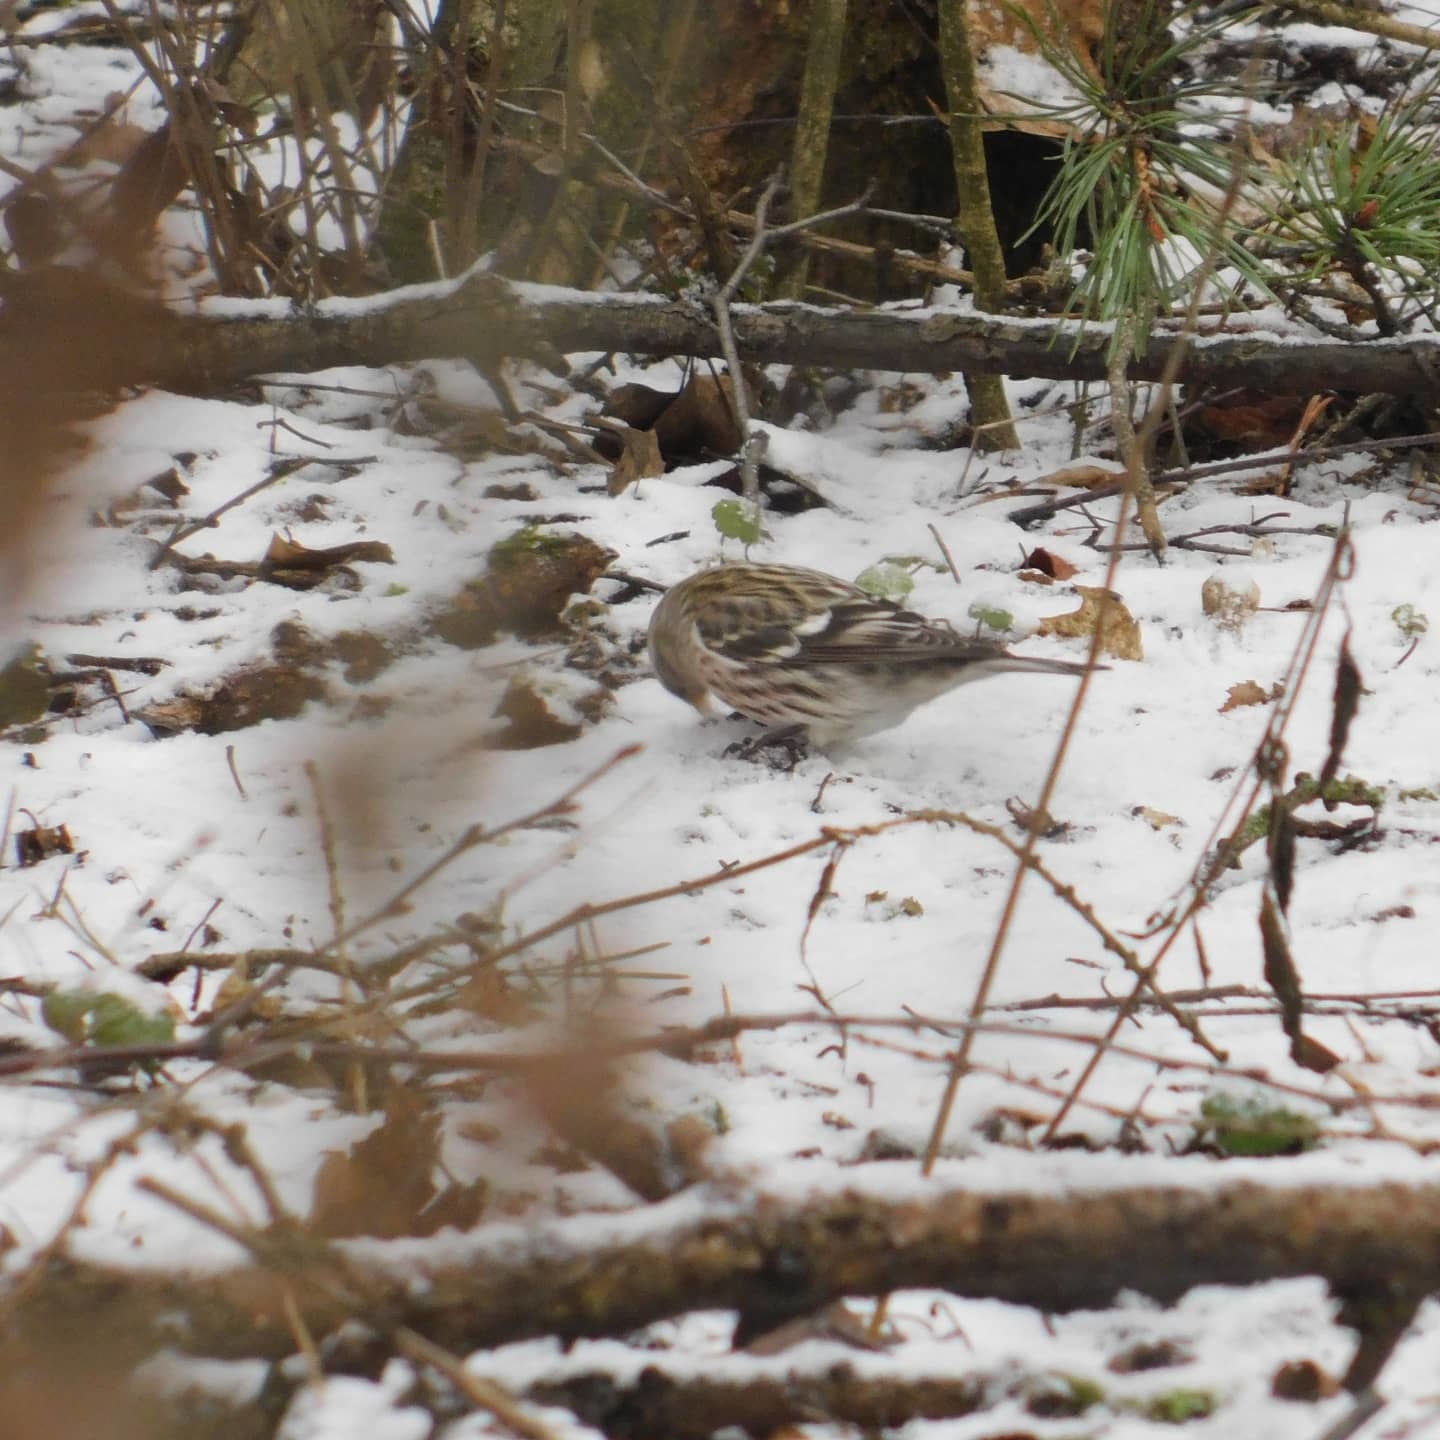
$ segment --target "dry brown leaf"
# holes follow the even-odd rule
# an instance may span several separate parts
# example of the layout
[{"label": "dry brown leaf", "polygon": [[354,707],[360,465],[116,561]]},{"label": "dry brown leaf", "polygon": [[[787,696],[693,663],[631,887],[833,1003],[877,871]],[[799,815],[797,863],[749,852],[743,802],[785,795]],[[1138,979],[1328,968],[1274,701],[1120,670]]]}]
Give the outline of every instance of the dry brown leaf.
[{"label": "dry brown leaf", "polygon": [[1185,823],[1181,818],[1148,806],[1141,805],[1136,807],[1132,813],[1140,818],[1144,819],[1152,828],[1158,832],[1173,826],[1181,826]]},{"label": "dry brown leaf", "polygon": [[436,1186],[440,1150],[439,1118],[423,1101],[398,1090],[389,1098],[383,1123],[347,1151],[332,1152],[324,1159],[315,1181],[311,1221],[317,1232],[327,1236],[372,1235],[384,1237],[430,1235],[446,1224],[468,1229],[484,1210],[487,1191],[485,1184]]},{"label": "dry brown leaf", "polygon": [[516,988],[496,966],[481,964],[455,994],[453,1004],[461,1009],[506,1026],[515,1026],[533,1022],[539,1018],[536,1008],[525,1000]]},{"label": "dry brown leaf", "polygon": [[1042,547],[1037,547],[1025,557],[1022,563],[1027,569],[1036,571],[1055,580],[1068,580],[1078,573],[1079,568],[1061,556]]},{"label": "dry brown leaf", "polygon": [[1061,638],[1088,638],[1099,629],[1101,636],[1100,653],[1122,659],[1138,661],[1144,658],[1139,626],[1118,595],[1101,587],[1076,586],[1081,602],[1078,609],[1042,619],[1037,631],[1040,635]]},{"label": "dry brown leaf", "polygon": [[1229,687],[1226,700],[1219,709],[1219,714],[1240,708],[1268,703],[1278,697],[1281,689],[1278,685],[1267,691],[1252,679]]},{"label": "dry brown leaf", "polygon": [[272,534],[263,563],[268,567],[287,568],[326,569],[333,565],[359,560],[383,563],[394,563],[394,557],[390,547],[382,542],[370,541],[353,542],[333,547],[314,549],[302,545],[291,537]]},{"label": "dry brown leaf", "polygon": [[1038,479],[1036,485],[1055,485],[1068,488],[1096,489],[1125,483],[1126,471],[1122,468],[1091,463],[1064,466]]},{"label": "dry brown leaf", "polygon": [[654,430],[640,430],[617,424],[608,427],[619,436],[622,449],[619,458],[614,462],[607,480],[607,494],[616,497],[638,479],[658,476],[665,474],[665,463],[661,453],[659,438]]}]

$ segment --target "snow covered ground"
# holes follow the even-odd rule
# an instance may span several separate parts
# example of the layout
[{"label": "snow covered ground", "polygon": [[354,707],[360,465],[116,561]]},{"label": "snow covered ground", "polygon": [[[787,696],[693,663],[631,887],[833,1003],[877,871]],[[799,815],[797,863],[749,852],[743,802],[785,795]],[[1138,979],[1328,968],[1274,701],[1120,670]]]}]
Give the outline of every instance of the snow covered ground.
[{"label": "snow covered ground", "polygon": [[[565,666],[565,643],[447,644],[426,623],[483,573],[493,545],[527,526],[581,534],[615,552],[613,572],[666,585],[737,549],[712,523],[714,465],[677,470],[607,495],[605,469],[521,454],[465,459],[397,424],[413,368],[276,379],[256,402],[141,394],[86,426],[88,448],[51,489],[24,591],[3,617],[6,652],[163,659],[157,675],[114,670],[124,707],[86,688],[79,710],[5,732],[11,831],[0,872],[1,1044],[52,1045],[40,993],[120,995],[190,1038],[236,993],[230,972],[185,970],[165,985],[137,972],[156,952],[318,948],[367,917],[354,964],[488,914],[506,939],[538,930],[581,905],[708,883],[565,930],[512,961],[531,1023],[502,1023],[480,1006],[409,1018],[402,1037],[429,1050],[518,1047],[698,1024],[729,1011],[966,1020],[1017,865],[996,839],[953,824],[895,823],[913,811],[961,811],[1024,843],[1009,804],[1037,799],[1076,687],[1062,678],[1005,677],[957,691],[841,755],[811,754],[788,772],[724,754],[753,728],[739,719],[702,722],[635,663],[656,594],[604,578],[589,623],[617,687],[566,744],[494,750],[497,705],[516,676],[530,676],[562,719],[598,682]],[[1440,917],[1440,767],[1435,742],[1440,656],[1409,615],[1440,615],[1440,571],[1430,560],[1435,504],[1409,492],[1402,469],[1353,456],[1301,466],[1286,498],[1237,493],[1253,474],[1195,483],[1161,505],[1169,535],[1261,522],[1274,534],[1208,536],[1242,555],[1173,548],[1165,564],[1127,553],[1114,587],[1138,625],[1144,654],[1094,677],[1049,808],[1057,826],[1037,855],[1145,963],[1170,932],[1157,922],[1185,902],[1270,717],[1269,704],[1222,708],[1242,681],[1269,691],[1286,673],[1345,524],[1353,550],[1286,733],[1289,779],[1324,765],[1342,637],[1365,683],[1341,770],[1385,791],[1377,827],[1360,845],[1301,838],[1289,915],[1291,949],[1313,1009],[1304,1029],[1340,1059],[1326,1075],[1296,1066],[1262,975],[1263,844],[1222,875],[1158,973],[1166,990],[1236,990],[1186,1004],[1222,1061],[1153,1007],[1123,1031],[1060,1128],[1075,1149],[1042,1153],[1037,1141],[1134,982],[1078,909],[1028,876],[944,1144],[936,1181],[1003,1189],[1217,1183],[1242,1172],[1271,1182],[1436,1181],[1435,924]],[[727,1318],[706,1313],[652,1328],[647,1344],[529,1342],[475,1357],[472,1371],[518,1388],[593,1369],[628,1377],[663,1351],[667,1373],[738,1379],[778,1370],[974,1374],[987,1398],[971,1417],[912,1425],[912,1433],[1142,1436],[1174,1422],[1149,1402],[1184,1389],[1209,1396],[1189,1434],[1318,1433],[1350,1404],[1342,1395],[1303,1408],[1271,1395],[1278,1368],[1305,1359],[1338,1376],[1354,1344],[1318,1280],[1197,1291],[1168,1311],[1131,1296],[1109,1311],[1061,1316],[913,1291],[891,1301],[900,1343],[884,1356],[817,1339],[777,1360],[729,1354]],[[775,431],[770,458],[821,488],[831,506],[770,517],[756,556],[854,576],[886,556],[922,557],[908,606],[968,626],[975,606],[1009,612],[1024,652],[1082,659],[1083,642],[1025,637],[1104,580],[1117,500],[1100,500],[1021,532],[1008,496],[1073,463],[1068,386],[1011,382],[1023,450],[986,458],[939,447],[968,414],[960,378],[881,375],[827,429]],[[81,1259],[160,1268],[241,1263],[245,1250],[135,1185],[149,1174],[241,1223],[265,1223],[261,1193],[212,1133],[182,1141],[160,1118],[173,1092],[218,1127],[238,1123],[285,1207],[310,1215],[322,1166],[379,1125],[325,1085],[258,1079],[190,1058],[125,1091],[15,1076],[0,1115],[0,1216],[15,1276],[58,1237]],[[624,1069],[625,1106],[656,1128],[682,1115],[704,1121],[706,1171],[731,1188],[769,1181],[914,1185],[946,1078],[946,1033],[810,1022],[750,1032],[691,1063],[651,1054]],[[438,1159],[451,1182],[490,1187],[480,1225],[636,1209],[636,1194],[600,1167],[562,1168],[519,1087],[497,1084],[445,1100]],[[393,560],[359,560],[312,590],[149,564],[176,522],[210,515],[292,456],[315,461],[256,493],[175,549],[254,565],[277,534],[311,548],[380,541]],[[277,656],[301,654],[324,694],[295,717],[159,739],[137,714],[213,688]],[[398,1361],[378,1383],[338,1378],[296,1400],[286,1436],[431,1434]],[[1309,1116],[1318,1148],[1292,1160],[1185,1156],[1217,1096]],[[1440,1434],[1432,1367],[1440,1323],[1431,1305],[1383,1373],[1380,1435]],[[386,904],[465,834],[539,810],[600,770],[567,827],[535,826],[466,852],[392,910]],[[537,370],[512,376],[520,407],[579,423],[595,401]],[[1205,614],[1201,587],[1217,573],[1231,587],[1259,586],[1259,609],[1234,630]],[[296,1011],[344,1002],[343,978],[298,970],[275,994]],[[493,411],[491,388],[464,365],[425,366],[442,398]],[[18,868],[13,837],[34,825],[67,828],[75,850]],[[1048,1419],[1036,1389],[1081,1378],[1104,1392],[1086,1409]],[[828,829],[850,840],[836,869],[833,844],[716,884],[713,877],[815,839]],[[678,389],[681,365],[620,362],[606,381]],[[1172,1345],[1171,1364],[1127,1374],[1111,1363],[1139,1343]],[[1049,586],[1020,573],[1037,544],[1077,569]],[[634,952],[610,984],[596,982],[594,957]],[[146,483],[174,471],[185,487],[175,506]],[[377,664],[353,665],[356,635],[383,642]],[[1081,459],[1111,454],[1102,425],[1084,436]],[[400,977],[414,984],[435,973],[423,958]],[[552,1408],[552,1434],[580,1433]]]}]

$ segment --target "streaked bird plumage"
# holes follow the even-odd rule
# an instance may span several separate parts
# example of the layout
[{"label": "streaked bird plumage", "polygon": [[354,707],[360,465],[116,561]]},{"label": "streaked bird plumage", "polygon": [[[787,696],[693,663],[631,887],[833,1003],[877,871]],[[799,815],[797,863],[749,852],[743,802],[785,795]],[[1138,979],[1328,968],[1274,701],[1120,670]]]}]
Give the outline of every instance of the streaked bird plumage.
[{"label": "streaked bird plumage", "polygon": [[648,634],[652,664],[666,689],[708,714],[712,697],[767,727],[800,727],[820,746],[871,734],[899,723],[913,710],[958,685],[1006,671],[1079,675],[1087,668],[1081,663],[1015,655],[998,642],[963,636],[946,621],[928,618],[871,596],[853,584],[821,572],[794,566],[732,563],[698,572],[669,589],[654,612]]}]

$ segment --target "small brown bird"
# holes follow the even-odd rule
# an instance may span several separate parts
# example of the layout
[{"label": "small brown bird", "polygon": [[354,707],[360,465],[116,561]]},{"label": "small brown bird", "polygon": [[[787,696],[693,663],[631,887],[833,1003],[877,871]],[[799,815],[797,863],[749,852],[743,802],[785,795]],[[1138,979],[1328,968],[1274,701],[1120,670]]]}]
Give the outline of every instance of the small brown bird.
[{"label": "small brown bird", "polygon": [[1008,671],[1081,675],[1086,664],[1012,654],[997,642],[962,636],[946,621],[927,618],[873,597],[851,583],[817,571],[794,566],[733,563],[704,570],[671,587],[656,608],[649,629],[649,650],[658,677],[667,690],[709,714],[712,695],[751,719],[789,734],[802,730],[817,747],[869,735],[900,723],[911,711],[960,684]]}]

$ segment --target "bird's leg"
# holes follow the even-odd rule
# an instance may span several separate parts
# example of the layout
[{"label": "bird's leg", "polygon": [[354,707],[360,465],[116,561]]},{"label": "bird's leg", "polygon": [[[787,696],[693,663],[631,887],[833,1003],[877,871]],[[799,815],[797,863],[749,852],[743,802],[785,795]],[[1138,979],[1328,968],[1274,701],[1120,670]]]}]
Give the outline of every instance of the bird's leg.
[{"label": "bird's leg", "polygon": [[808,755],[808,739],[805,726],[798,722],[768,730],[757,736],[733,743],[723,752],[725,756],[752,762],[763,761],[774,769],[790,772]]}]

